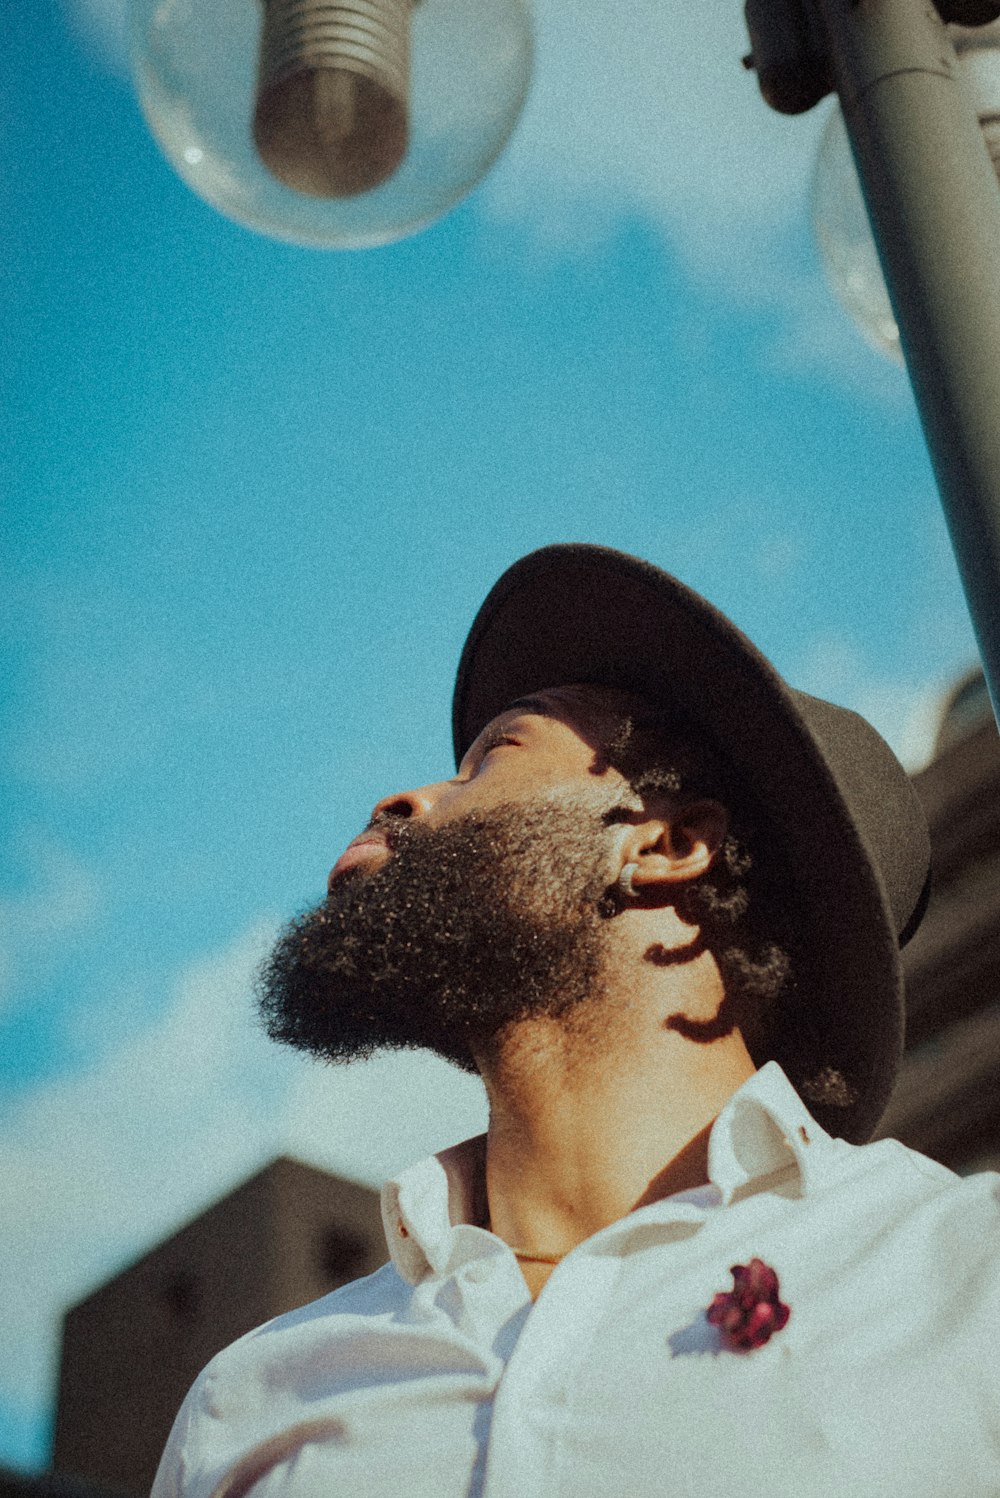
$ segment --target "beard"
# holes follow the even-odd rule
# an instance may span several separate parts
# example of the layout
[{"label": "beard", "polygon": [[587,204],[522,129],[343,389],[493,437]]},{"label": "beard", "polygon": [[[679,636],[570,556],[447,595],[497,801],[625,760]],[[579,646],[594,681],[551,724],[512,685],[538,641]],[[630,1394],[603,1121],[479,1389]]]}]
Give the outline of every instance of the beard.
[{"label": "beard", "polygon": [[373,824],[388,838],[389,860],[376,870],[349,869],[337,879],[326,901],[287,925],[257,977],[260,1012],[269,1037],[333,1062],[365,1058],[382,1049],[428,1049],[468,1070],[476,1070],[476,1057],[488,1053],[509,1026],[534,1016],[566,1017],[599,996],[607,949],[606,918],[614,908],[608,892],[610,850],[600,812],[594,807],[539,802],[470,815],[436,829],[387,817]]}]

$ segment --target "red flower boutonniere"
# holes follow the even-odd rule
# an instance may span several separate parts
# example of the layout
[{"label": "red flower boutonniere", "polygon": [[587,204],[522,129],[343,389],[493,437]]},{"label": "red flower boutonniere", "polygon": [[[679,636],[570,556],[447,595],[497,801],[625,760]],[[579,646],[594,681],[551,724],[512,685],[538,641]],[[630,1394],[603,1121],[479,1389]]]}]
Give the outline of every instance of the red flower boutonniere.
[{"label": "red flower boutonniere", "polygon": [[735,1288],[730,1292],[716,1294],[707,1312],[707,1320],[720,1328],[724,1345],[732,1350],[752,1350],[765,1344],[773,1334],[784,1327],[790,1315],[790,1308],[779,1300],[779,1282],[775,1271],[758,1258],[753,1258],[748,1265],[736,1265],[731,1267]]}]

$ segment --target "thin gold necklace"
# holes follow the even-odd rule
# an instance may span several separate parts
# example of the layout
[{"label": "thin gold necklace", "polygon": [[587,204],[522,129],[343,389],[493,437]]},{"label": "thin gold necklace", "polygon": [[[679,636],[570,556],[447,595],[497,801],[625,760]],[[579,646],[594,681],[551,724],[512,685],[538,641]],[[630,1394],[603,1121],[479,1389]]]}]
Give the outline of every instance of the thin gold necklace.
[{"label": "thin gold necklace", "polygon": [[[557,1265],[567,1256],[569,1250],[556,1254],[530,1252],[508,1245],[516,1259],[530,1262]],[[491,1219],[487,1212],[481,1225],[489,1232],[493,1232]]]},{"label": "thin gold necklace", "polygon": [[[516,1259],[530,1262],[557,1265],[567,1256],[568,1250],[558,1254],[538,1253],[527,1251],[508,1245]],[[491,1222],[488,1217],[483,1224],[485,1230],[493,1232]]]},{"label": "thin gold necklace", "polygon": [[511,1251],[518,1260],[554,1265],[560,1263],[567,1255],[568,1251],[558,1254],[532,1253],[511,1247]]}]

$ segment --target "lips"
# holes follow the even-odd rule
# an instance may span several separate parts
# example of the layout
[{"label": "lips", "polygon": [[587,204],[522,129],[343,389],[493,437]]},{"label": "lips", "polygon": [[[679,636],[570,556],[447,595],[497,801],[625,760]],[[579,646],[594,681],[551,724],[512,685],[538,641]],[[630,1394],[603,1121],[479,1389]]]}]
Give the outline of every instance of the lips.
[{"label": "lips", "polygon": [[329,889],[337,877],[348,869],[360,866],[365,863],[376,864],[384,862],[390,851],[387,841],[384,836],[376,833],[366,833],[353,840],[343,852],[331,870],[328,881]]}]

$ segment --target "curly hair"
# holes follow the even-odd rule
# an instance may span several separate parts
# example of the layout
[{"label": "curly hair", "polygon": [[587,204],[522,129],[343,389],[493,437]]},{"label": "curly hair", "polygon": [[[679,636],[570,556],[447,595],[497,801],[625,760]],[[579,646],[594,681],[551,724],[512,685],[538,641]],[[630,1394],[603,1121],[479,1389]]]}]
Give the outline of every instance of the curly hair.
[{"label": "curly hair", "polygon": [[767,1058],[771,1013],[794,989],[793,961],[790,952],[792,925],[787,909],[787,882],[781,878],[780,861],[762,833],[762,820],[722,754],[703,741],[705,736],[675,713],[650,705],[633,712],[616,714],[611,734],[602,745],[601,764],[618,769],[636,795],[665,794],[681,805],[707,797],[723,803],[729,815],[729,829],[711,869],[686,886],[677,906],[681,917],[700,928],[702,942],[714,955],[725,987],[727,1008],[732,1024],[739,1026],[755,1060]]}]

